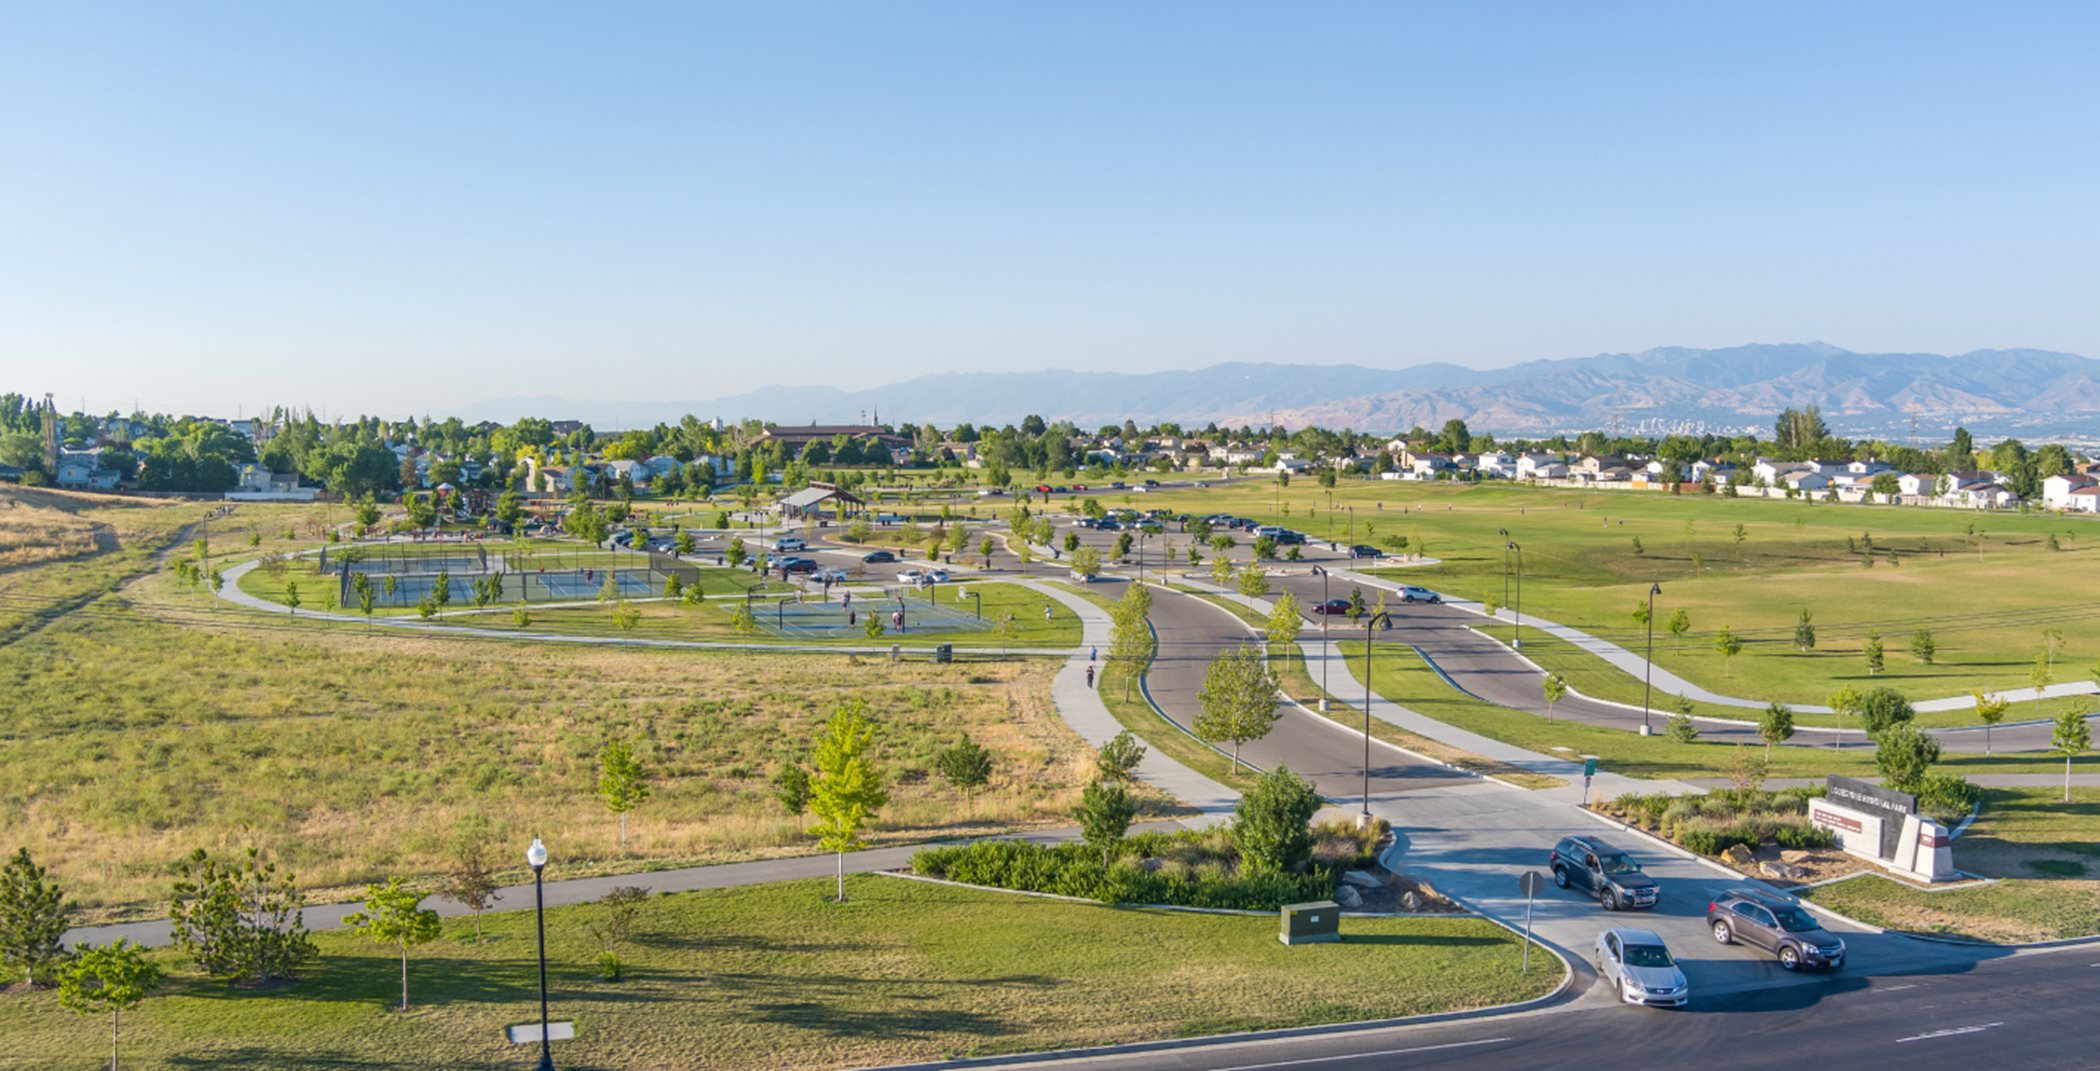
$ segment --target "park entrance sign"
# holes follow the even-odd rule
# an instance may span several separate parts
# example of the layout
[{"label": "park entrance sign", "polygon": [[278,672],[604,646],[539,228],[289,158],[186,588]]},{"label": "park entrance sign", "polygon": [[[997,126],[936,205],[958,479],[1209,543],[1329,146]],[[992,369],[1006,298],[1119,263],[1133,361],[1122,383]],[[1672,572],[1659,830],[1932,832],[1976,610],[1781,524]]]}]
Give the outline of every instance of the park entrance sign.
[{"label": "park entrance sign", "polygon": [[1945,827],[1933,819],[1917,815],[1915,796],[1850,778],[1829,776],[1824,797],[1810,800],[1808,813],[1811,823],[1833,833],[1846,853],[1865,858],[1923,881],[1945,881],[1956,877],[1951,861],[1951,839]]}]

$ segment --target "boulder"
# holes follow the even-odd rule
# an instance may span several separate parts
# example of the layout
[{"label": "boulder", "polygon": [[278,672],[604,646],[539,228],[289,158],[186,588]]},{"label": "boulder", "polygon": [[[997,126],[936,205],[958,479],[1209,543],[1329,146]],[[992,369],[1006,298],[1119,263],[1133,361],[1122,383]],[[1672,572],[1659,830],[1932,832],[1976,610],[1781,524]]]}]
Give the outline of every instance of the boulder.
[{"label": "boulder", "polygon": [[1342,879],[1344,883],[1362,888],[1380,888],[1383,884],[1382,879],[1365,871],[1355,870],[1344,872]]},{"label": "boulder", "polygon": [[1400,905],[1403,911],[1414,912],[1421,910],[1421,901],[1417,894],[1411,890],[1401,896]]},{"label": "boulder", "polygon": [[1804,880],[1807,876],[1807,871],[1798,866],[1780,861],[1768,860],[1760,864],[1759,869],[1763,876],[1774,879],[1785,880]]},{"label": "boulder", "polygon": [[1356,887],[1348,884],[1344,884],[1339,887],[1335,898],[1337,903],[1344,909],[1353,909],[1361,907],[1363,903],[1362,896]]},{"label": "boulder", "polygon": [[1737,867],[1749,867],[1753,861],[1753,852],[1749,847],[1740,844],[1732,845],[1721,853],[1722,860]]},{"label": "boulder", "polygon": [[1805,850],[1785,850],[1780,853],[1780,859],[1785,863],[1798,865],[1814,859],[1817,853]]}]

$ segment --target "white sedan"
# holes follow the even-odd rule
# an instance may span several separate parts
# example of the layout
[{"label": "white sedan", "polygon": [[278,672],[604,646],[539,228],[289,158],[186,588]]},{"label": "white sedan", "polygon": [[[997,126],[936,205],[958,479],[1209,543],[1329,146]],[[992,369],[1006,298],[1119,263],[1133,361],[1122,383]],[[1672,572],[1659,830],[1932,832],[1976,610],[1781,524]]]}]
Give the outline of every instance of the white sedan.
[{"label": "white sedan", "polygon": [[1596,941],[1595,961],[1600,981],[1613,986],[1622,1001],[1639,1005],[1682,1007],[1688,1002],[1688,982],[1660,937],[1652,931],[1626,928],[1602,930]]}]

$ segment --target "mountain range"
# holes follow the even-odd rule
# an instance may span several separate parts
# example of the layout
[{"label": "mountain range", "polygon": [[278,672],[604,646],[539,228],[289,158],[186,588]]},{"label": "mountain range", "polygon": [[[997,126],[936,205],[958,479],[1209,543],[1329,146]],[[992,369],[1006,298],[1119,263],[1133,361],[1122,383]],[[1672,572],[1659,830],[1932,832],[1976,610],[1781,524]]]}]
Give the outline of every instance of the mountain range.
[{"label": "mountain range", "polygon": [[1537,360],[1488,371],[1437,362],[1390,370],[1348,365],[1229,363],[1194,370],[1136,373],[1068,371],[937,373],[865,390],[781,385],[712,400],[596,402],[550,397],[496,399],[468,407],[463,417],[509,421],[526,414],[589,421],[600,430],[675,420],[686,414],[735,420],[752,417],[778,423],[856,423],[878,414],[887,421],[1005,424],[1030,413],[1087,427],[1124,421],[1342,427],[1387,432],[1463,419],[1477,433],[1536,435],[1601,428],[1651,431],[1737,431],[1769,428],[1776,413],[1789,406],[1817,405],[1836,434],[1942,433],[1960,423],[1975,431],[2043,436],[2090,435],[2100,411],[2100,359],[2033,349],[1982,350],[1962,354],[1858,353],[1818,342],[1700,349],[1671,347],[1579,358]]}]

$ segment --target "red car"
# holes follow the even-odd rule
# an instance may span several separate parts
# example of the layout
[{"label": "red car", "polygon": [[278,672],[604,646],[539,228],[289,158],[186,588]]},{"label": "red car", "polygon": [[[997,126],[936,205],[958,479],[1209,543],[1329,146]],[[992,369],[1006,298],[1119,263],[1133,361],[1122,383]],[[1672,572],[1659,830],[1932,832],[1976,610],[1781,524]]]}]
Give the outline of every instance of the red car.
[{"label": "red car", "polygon": [[1051,486],[1046,484],[1040,484],[1035,487],[1035,491],[1040,494],[1047,494],[1051,492]]},{"label": "red car", "polygon": [[1072,486],[1072,491],[1075,493],[1085,492],[1089,489],[1087,484],[1076,484]]},{"label": "red car", "polygon": [[1324,602],[1315,604],[1312,612],[1317,615],[1345,615],[1349,612],[1351,604],[1348,599],[1329,599]]}]

